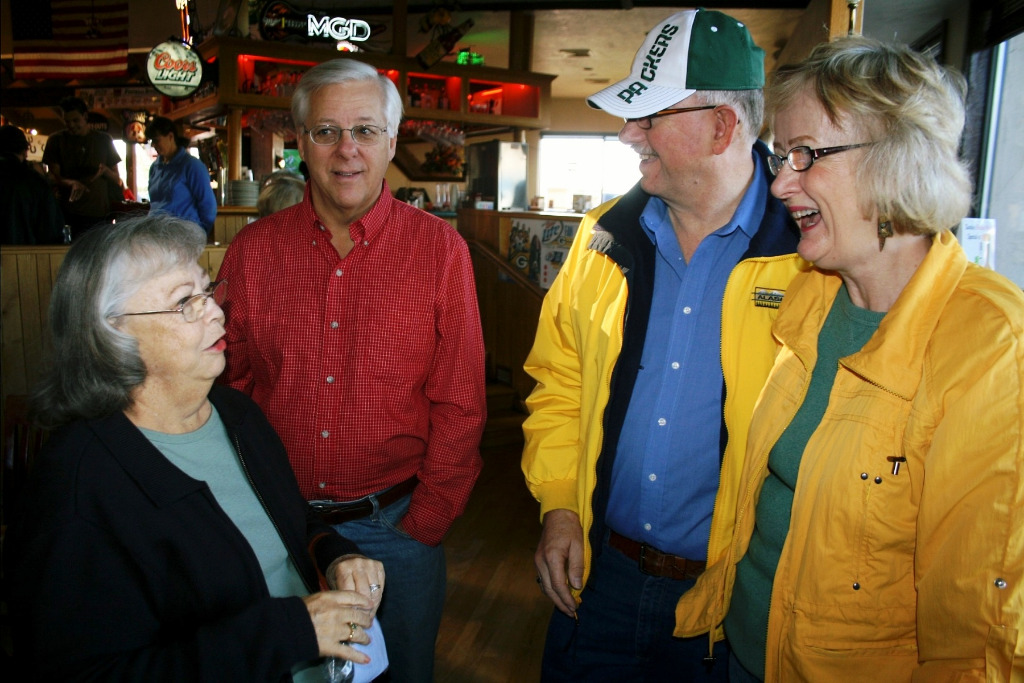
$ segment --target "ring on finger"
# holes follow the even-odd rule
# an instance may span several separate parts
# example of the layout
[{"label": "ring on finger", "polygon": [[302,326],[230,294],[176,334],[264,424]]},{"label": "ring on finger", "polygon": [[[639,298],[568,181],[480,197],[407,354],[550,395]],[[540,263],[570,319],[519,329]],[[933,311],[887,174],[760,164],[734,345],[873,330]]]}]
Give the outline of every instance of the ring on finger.
[{"label": "ring on finger", "polygon": [[375,593],[381,589],[380,585],[375,583],[370,583],[369,588],[371,593]]},{"label": "ring on finger", "polygon": [[351,642],[354,638],[356,632],[359,627],[359,625],[353,622],[349,623],[350,628],[350,632],[346,642]]}]

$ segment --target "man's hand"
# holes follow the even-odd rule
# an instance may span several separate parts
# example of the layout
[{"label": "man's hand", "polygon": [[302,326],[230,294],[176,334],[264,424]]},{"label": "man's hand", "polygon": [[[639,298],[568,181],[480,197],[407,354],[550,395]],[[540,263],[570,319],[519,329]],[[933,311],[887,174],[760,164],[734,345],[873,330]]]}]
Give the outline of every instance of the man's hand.
[{"label": "man's hand", "polygon": [[564,509],[556,509],[545,513],[541,538],[534,559],[543,591],[551,598],[557,608],[568,616],[574,616],[577,605],[569,586],[578,590],[582,588],[583,560],[583,530],[578,516],[575,512]]},{"label": "man's hand", "polygon": [[357,592],[367,597],[372,601],[371,614],[375,614],[380,604],[385,583],[385,572],[381,562],[369,559],[363,556],[354,554],[344,556],[332,562],[327,571],[328,584],[332,589]]},{"label": "man's hand", "polygon": [[83,195],[89,191],[86,185],[76,180],[69,179],[65,179],[64,182],[66,186],[70,188],[69,201],[71,202],[75,202],[82,198]]}]

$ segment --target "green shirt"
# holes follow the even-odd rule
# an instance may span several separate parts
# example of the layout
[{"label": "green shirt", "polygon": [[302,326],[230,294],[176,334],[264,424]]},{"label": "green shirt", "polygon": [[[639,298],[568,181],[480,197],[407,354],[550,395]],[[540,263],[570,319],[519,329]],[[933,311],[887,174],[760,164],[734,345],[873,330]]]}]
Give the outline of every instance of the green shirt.
[{"label": "green shirt", "polygon": [[818,356],[807,393],[800,408],[769,454],[768,473],[756,506],[755,525],[747,552],[738,564],[730,609],[724,621],[725,630],[734,654],[746,670],[764,679],[768,615],[773,582],[783,545],[789,530],[791,510],[801,459],[808,441],[824,415],[838,369],[839,359],[859,351],[873,335],[885,314],[855,307],[844,284],[840,289],[818,338]]},{"label": "green shirt", "polygon": [[[217,411],[213,409],[209,420],[197,430],[184,434],[168,434],[145,429],[139,430],[173,464],[194,479],[206,482],[217,502],[249,543],[261,567],[271,597],[305,596],[309,593],[282,540],[258,498],[231,443],[226,429]],[[320,682],[324,679],[315,661],[297,665],[292,671],[295,681],[302,683]]]}]

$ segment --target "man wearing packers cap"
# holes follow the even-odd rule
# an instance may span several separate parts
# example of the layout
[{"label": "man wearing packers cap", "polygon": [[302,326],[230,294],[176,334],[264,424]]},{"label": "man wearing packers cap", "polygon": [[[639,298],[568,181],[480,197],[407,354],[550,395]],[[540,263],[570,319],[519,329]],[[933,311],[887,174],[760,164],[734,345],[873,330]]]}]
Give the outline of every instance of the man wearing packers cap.
[{"label": "man wearing packers cap", "polygon": [[674,634],[676,602],[694,586],[707,561],[724,550],[730,538],[747,422],[775,352],[769,329],[785,287],[798,266],[795,258],[796,230],[782,204],[769,194],[768,149],[757,140],[763,113],[764,56],[742,23],[722,13],[698,9],[673,14],[653,28],[637,53],[628,77],[588,98],[589,105],[626,119],[618,138],[639,154],[642,180],[626,194],[589,212],[582,222],[567,261],[545,299],[534,346],[524,367],[539,383],[529,398],[523,468],[530,490],[540,503],[543,528],[535,559],[539,584],[555,605],[544,653],[543,680],[727,681],[728,656],[719,625],[710,623],[702,633]]}]

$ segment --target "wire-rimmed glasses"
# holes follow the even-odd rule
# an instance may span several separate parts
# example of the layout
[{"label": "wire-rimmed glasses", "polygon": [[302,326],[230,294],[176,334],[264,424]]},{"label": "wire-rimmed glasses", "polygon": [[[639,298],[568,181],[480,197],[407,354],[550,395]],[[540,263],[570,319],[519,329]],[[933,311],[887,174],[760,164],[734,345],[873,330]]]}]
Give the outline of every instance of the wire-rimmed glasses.
[{"label": "wire-rimmed glasses", "polygon": [[362,124],[349,128],[343,128],[336,126],[324,124],[305,129],[308,136],[314,144],[324,146],[332,146],[338,143],[341,139],[343,132],[348,131],[352,139],[356,144],[369,146],[378,144],[387,132],[386,128],[370,124]]},{"label": "wire-rimmed glasses", "polygon": [[714,109],[721,105],[714,104],[691,107],[679,108],[670,108],[664,109],[643,117],[631,118],[624,118],[625,123],[636,123],[639,128],[643,130],[649,130],[652,126],[652,119],[660,117],[689,112]]},{"label": "wire-rimmed glasses", "polygon": [[115,318],[129,316],[175,313],[180,313],[188,324],[201,320],[205,311],[207,299],[213,298],[214,302],[219,306],[225,302],[227,292],[226,279],[209,283],[202,293],[192,295],[181,300],[175,309],[123,313],[111,317]]},{"label": "wire-rimmed glasses", "polygon": [[787,162],[795,172],[803,172],[810,168],[816,159],[832,154],[874,144],[871,142],[848,145],[815,149],[808,146],[797,146],[790,149],[785,157],[769,153],[766,157],[769,169],[773,176],[777,176]]}]

